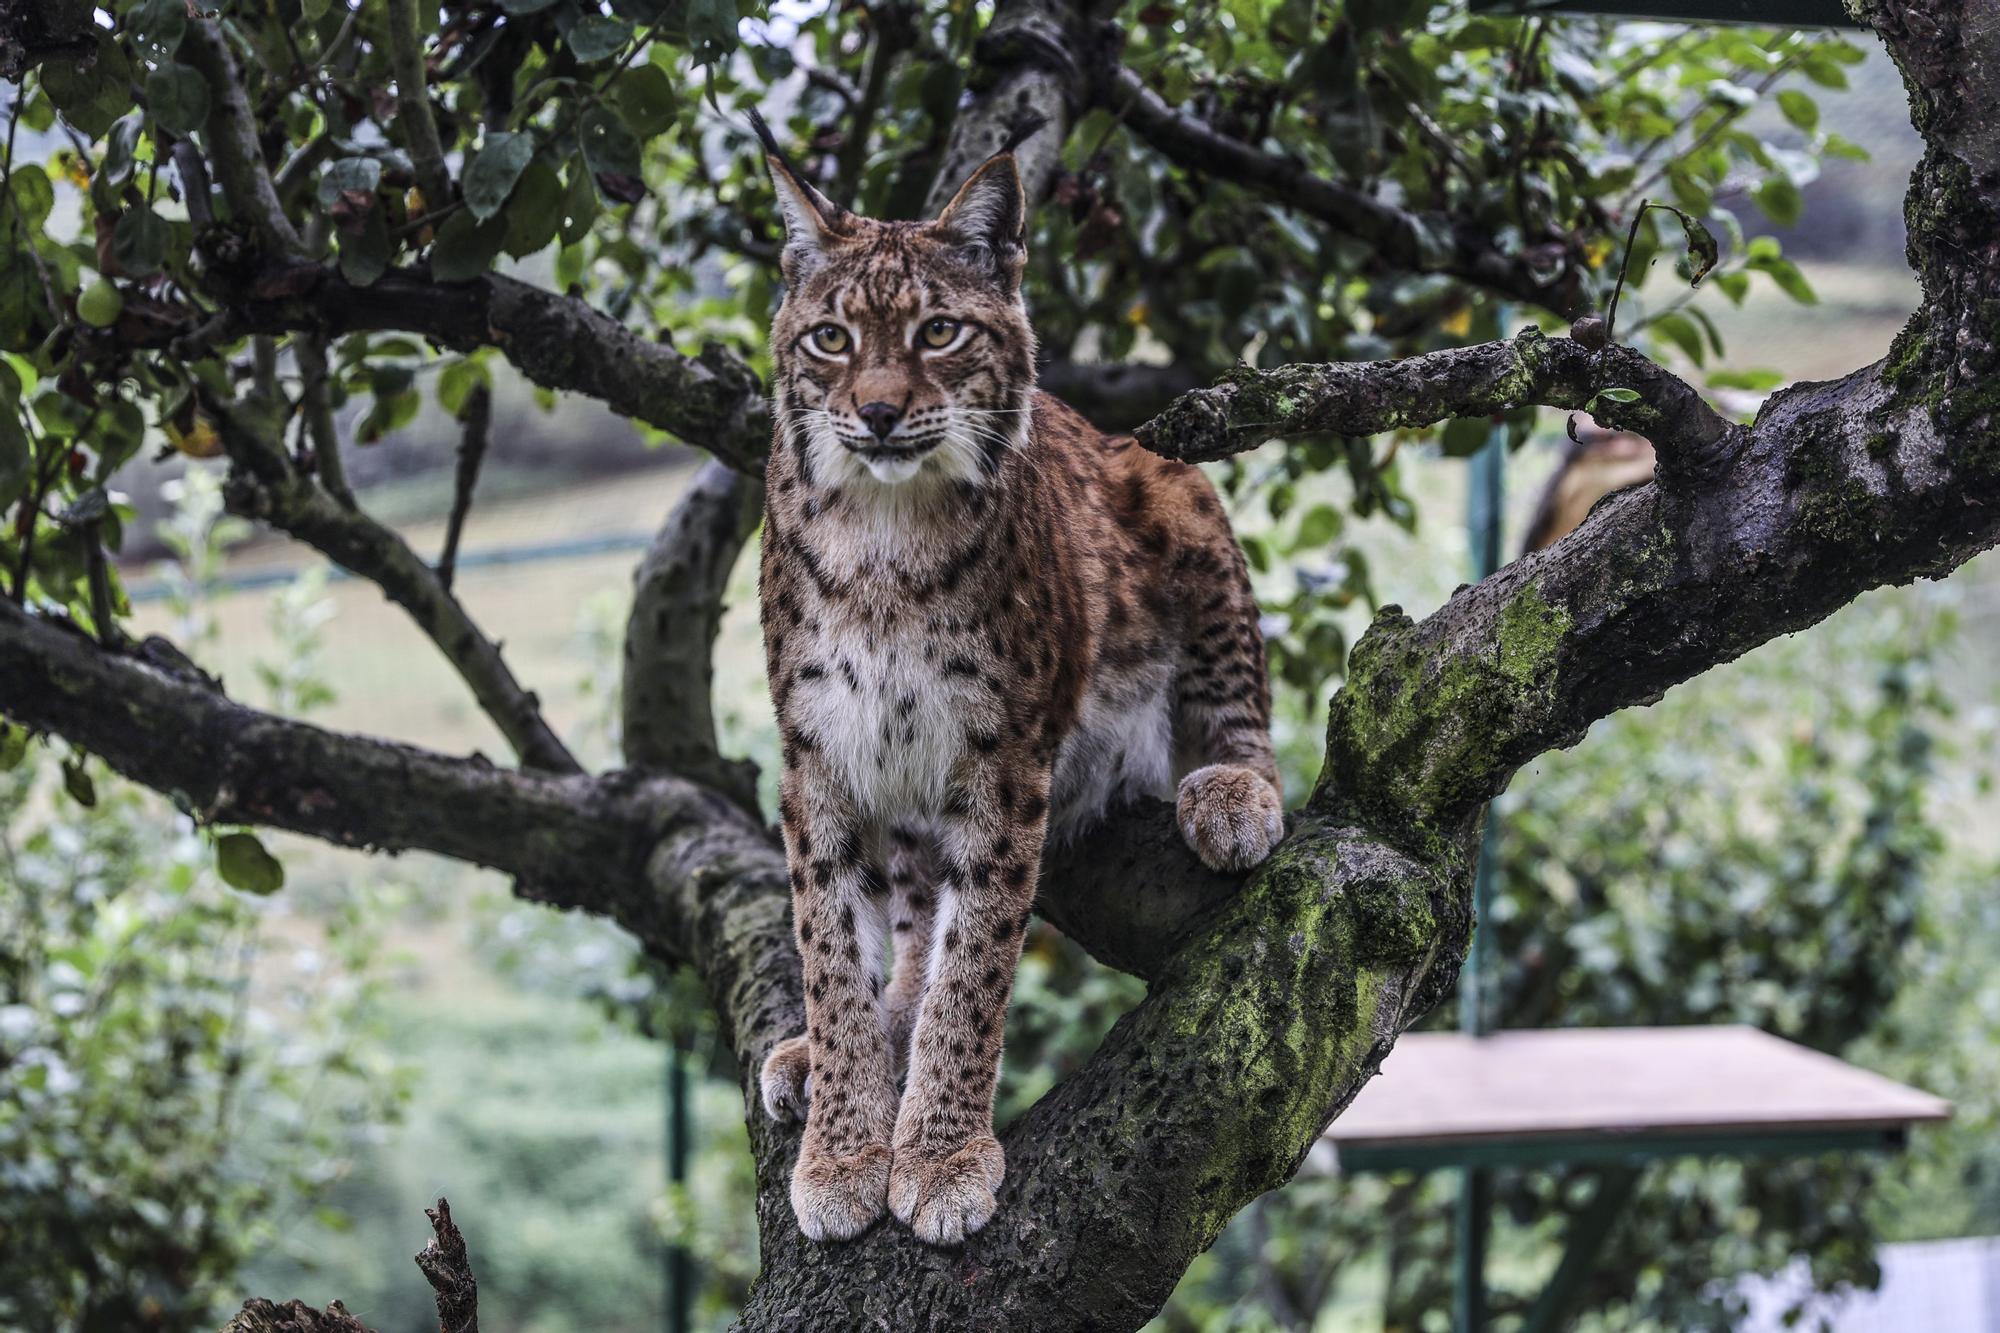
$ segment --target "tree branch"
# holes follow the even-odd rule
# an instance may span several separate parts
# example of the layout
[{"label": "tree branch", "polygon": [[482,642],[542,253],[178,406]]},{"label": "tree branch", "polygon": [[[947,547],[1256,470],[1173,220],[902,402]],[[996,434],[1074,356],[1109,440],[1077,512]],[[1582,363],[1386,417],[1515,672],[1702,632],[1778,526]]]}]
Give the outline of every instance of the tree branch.
[{"label": "tree branch", "polygon": [[261,152],[256,119],[243,86],[240,71],[218,21],[206,19],[189,20],[179,54],[204,77],[209,92],[210,106],[205,130],[225,199],[238,220],[254,228],[272,254],[298,254],[301,239],[287,217]]},{"label": "tree branch", "polygon": [[434,1291],[441,1333],[478,1333],[477,1287],[463,1234],[453,1221],[447,1199],[440,1197],[435,1208],[424,1210],[436,1234],[415,1257],[415,1262]]},{"label": "tree branch", "polygon": [[580,772],[580,766],[541,716],[538,699],[516,681],[497,647],[473,621],[438,572],[417,557],[399,535],[356,508],[343,504],[292,465],[279,441],[266,435],[240,405],[211,403],[232,468],[224,493],[230,511],[268,524],[308,544],[348,570],[377,584],[390,599],[403,607],[456,670],[524,765],[556,772]]},{"label": "tree branch", "polygon": [[[1320,432],[1359,436],[1457,418],[1486,416],[1529,405],[1588,410],[1609,426],[1646,435],[1659,451],[1663,478],[1707,476],[1742,448],[1745,432],[1711,408],[1693,388],[1634,350],[1616,344],[1595,352],[1570,338],[1548,339],[1531,327],[1509,341],[1455,348],[1389,361],[1292,365],[1266,371],[1239,368],[1208,388],[1185,394],[1134,433],[1143,445],[1169,458],[1201,462],[1240,453],[1283,436]],[[1631,390],[1637,398],[1602,397],[1606,390]]]},{"label": "tree branch", "polygon": [[1064,0],[1008,0],[1000,5],[975,46],[974,99],[958,111],[926,200],[925,216],[935,216],[976,168],[1009,140],[1016,128],[1039,116],[1049,124],[1019,146],[1014,157],[1030,205],[1043,200],[1052,184],[1069,127],[1086,102],[1087,89],[1081,52],[1104,41],[1103,35],[1088,28],[1078,5]]},{"label": "tree branch", "polygon": [[[416,1264],[434,1290],[441,1333],[478,1333],[477,1290],[463,1234],[452,1220],[448,1201],[439,1197],[436,1208],[424,1210],[436,1234],[415,1257]],[[235,1315],[221,1333],[372,1333],[337,1301],[317,1312],[296,1299],[281,1305],[268,1300],[252,1299]]]},{"label": "tree branch", "polygon": [[1038,386],[1077,410],[1100,429],[1114,432],[1127,430],[1159,413],[1176,397],[1200,387],[1209,376],[1200,373],[1193,367],[1180,364],[1154,365],[1136,363],[1092,364],[1056,360],[1037,367]]},{"label": "tree branch", "polygon": [[451,588],[463,528],[470,511],[479,474],[488,445],[491,421],[491,392],[483,382],[471,388],[461,412],[461,433],[454,479],[454,493],[443,544],[436,568],[439,584],[447,591]]},{"label": "tree branch", "polygon": [[391,69],[397,85],[398,122],[407,141],[415,175],[427,210],[441,209],[452,202],[452,188],[442,144],[429,100],[422,41],[415,0],[387,0],[388,40]]},{"label": "tree branch", "polygon": [[757,808],[756,768],[746,761],[724,759],[717,742],[711,694],[713,644],[724,612],[723,599],[741,549],[762,520],[763,486],[713,460],[700,470],[649,548],[635,575],[635,594],[624,643],[623,742],[627,762],[636,767],[670,771],[717,788],[754,814]]},{"label": "tree branch", "polygon": [[331,375],[324,338],[316,334],[294,338],[291,345],[301,379],[300,400],[308,437],[312,446],[312,470],[328,493],[346,509],[357,509],[357,501],[347,480],[331,398]]},{"label": "tree branch", "polygon": [[268,266],[227,291],[247,327],[265,333],[310,330],[333,336],[360,331],[403,331],[460,352],[493,345],[535,384],[597,398],[616,411],[701,445],[740,471],[760,476],[770,440],[770,418],[762,384],[741,358],[713,343],[695,357],[685,357],[668,345],[644,339],[578,298],[558,295],[498,274],[444,285],[409,269],[392,269],[368,287],[355,287],[330,266]]},{"label": "tree branch", "polygon": [[519,880],[526,897],[596,909],[609,900],[606,881],[637,882],[666,812],[696,791],[686,783],[528,773],[376,739],[339,734],[237,705],[155,640],[131,650],[107,650],[64,622],[48,620],[9,604],[0,606],[0,710],[19,723],[63,736],[144,786],[169,795],[203,823],[264,825],[312,836],[336,845],[387,851],[425,850],[505,872]]},{"label": "tree branch", "polygon": [[1395,820],[1421,837],[1470,821],[1521,764],[1548,749],[1575,743],[1591,722],[1623,707],[1652,701],[1671,686],[1778,635],[1807,627],[1874,586],[1943,574],[2000,539],[2000,440],[1991,424],[1954,433],[1940,430],[1923,400],[1892,393],[1875,367],[1831,383],[1798,385],[1769,401],[1727,475],[1706,489],[1649,484],[1606,501],[1575,534],[1460,593],[1421,625],[1387,608],[1351,654],[1348,683],[1330,710],[1327,771],[1311,807],[1366,818],[1378,829]]},{"label": "tree branch", "polygon": [[1322,221],[1341,233],[1369,243],[1386,262],[1410,272],[1446,274],[1565,316],[1574,315],[1578,289],[1575,275],[1567,266],[1556,279],[1539,279],[1524,259],[1494,250],[1487,238],[1461,235],[1456,221],[1441,214],[1415,214],[1368,194],[1315,175],[1300,163],[1230,138],[1196,117],[1171,106],[1132,70],[1113,64],[1099,76],[1098,97],[1148,143],[1172,161],[1204,176],[1239,183]]}]

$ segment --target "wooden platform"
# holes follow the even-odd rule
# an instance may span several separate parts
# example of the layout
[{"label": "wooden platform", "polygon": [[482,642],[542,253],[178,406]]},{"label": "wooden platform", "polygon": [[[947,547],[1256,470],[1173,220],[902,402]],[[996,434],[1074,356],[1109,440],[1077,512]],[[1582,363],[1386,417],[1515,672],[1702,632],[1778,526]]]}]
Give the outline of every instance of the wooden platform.
[{"label": "wooden platform", "polygon": [[1416,1033],[1401,1037],[1379,1074],[1327,1132],[1343,1171],[1640,1159],[1689,1154],[1749,1155],[1898,1147],[1910,1125],[1948,1120],[1950,1103],[1748,1026],[1568,1029],[1503,1032],[1481,1037],[1450,1033]]}]

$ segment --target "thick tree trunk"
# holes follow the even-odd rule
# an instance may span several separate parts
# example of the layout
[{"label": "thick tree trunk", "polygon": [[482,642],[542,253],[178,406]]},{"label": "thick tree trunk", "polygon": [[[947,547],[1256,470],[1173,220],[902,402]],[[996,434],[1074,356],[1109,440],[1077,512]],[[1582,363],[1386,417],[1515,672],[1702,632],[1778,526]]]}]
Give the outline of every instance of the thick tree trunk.
[{"label": "thick tree trunk", "polygon": [[1027,1112],[1002,1135],[1009,1169],[996,1218],[961,1250],[921,1246],[901,1227],[881,1226],[845,1246],[807,1242],[792,1220],[787,1188],[796,1135],[760,1124],[752,1137],[758,1157],[762,1272],[740,1326],[761,1331],[852,1328],[1074,1331],[1136,1328],[1156,1313],[1187,1266],[1250,1199],[1289,1180],[1317,1136],[1371,1077],[1396,1036],[1449,988],[1467,940],[1468,835],[1433,869],[1359,829],[1307,815],[1271,862],[1165,960],[1151,996],[1119,1022],[1085,1069]]}]

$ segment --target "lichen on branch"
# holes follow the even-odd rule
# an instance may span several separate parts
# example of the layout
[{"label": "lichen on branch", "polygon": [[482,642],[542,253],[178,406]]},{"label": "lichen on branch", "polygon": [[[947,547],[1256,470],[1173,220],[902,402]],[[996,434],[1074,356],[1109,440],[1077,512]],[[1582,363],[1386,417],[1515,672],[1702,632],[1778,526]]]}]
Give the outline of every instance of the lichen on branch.
[{"label": "lichen on branch", "polygon": [[1273,439],[1310,433],[1362,436],[1539,405],[1590,411],[1606,424],[1648,436],[1660,452],[1663,473],[1712,471],[1740,443],[1740,430],[1710,407],[1693,388],[1633,349],[1612,345],[1595,351],[1569,338],[1550,339],[1531,327],[1510,339],[1386,361],[1289,365],[1267,370],[1238,367],[1212,386],[1184,394],[1135,432],[1143,446],[1181,461],[1208,461],[1247,451]]}]

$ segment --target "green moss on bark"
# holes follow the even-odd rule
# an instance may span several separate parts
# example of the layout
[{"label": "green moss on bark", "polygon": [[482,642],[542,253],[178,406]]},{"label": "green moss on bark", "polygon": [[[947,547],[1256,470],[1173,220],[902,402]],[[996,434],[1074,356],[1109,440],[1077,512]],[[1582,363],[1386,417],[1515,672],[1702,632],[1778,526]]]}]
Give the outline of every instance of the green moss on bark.
[{"label": "green moss on bark", "polygon": [[[1347,683],[1330,707],[1327,766],[1312,801],[1321,808],[1349,808],[1383,827],[1408,821],[1435,840],[1490,797],[1505,768],[1509,743],[1544,717],[1554,703],[1557,672],[1572,618],[1565,609],[1550,604],[1533,583],[1515,592],[1496,617],[1493,642],[1467,646],[1439,660],[1417,641],[1416,626],[1396,607],[1385,608],[1351,655]],[[1350,790],[1342,778],[1364,775]]]},{"label": "green moss on bark", "polygon": [[1288,1179],[1329,1118],[1358,1087],[1383,1035],[1382,1005],[1408,993],[1413,977],[1435,953],[1441,929],[1429,884],[1416,864],[1352,829],[1333,828],[1309,819],[1272,857],[1210,930],[1181,950],[1170,978],[1172,1000],[1160,1018],[1172,1041],[1200,1049],[1197,1062],[1225,1072],[1240,1107],[1227,1131],[1204,1141],[1192,1170],[1194,1206],[1184,1220],[1192,1245],[1205,1247],[1246,1200]]}]

